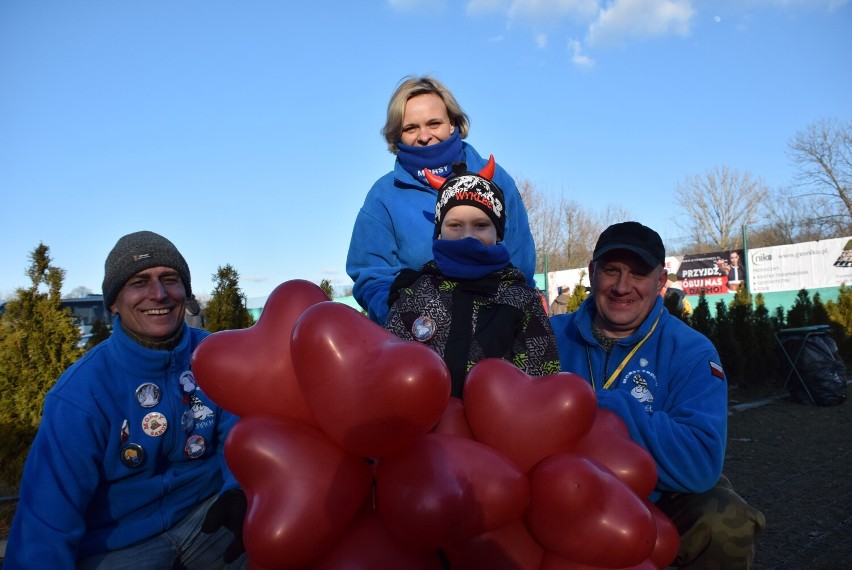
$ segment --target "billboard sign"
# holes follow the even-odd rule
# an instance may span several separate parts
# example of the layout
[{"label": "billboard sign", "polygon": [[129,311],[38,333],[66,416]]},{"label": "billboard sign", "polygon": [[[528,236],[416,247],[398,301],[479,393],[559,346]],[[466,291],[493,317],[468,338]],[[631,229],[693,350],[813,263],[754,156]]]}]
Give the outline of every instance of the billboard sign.
[{"label": "billboard sign", "polygon": [[735,293],[738,287],[745,284],[746,276],[746,271],[743,261],[745,257],[742,250],[723,251],[683,256],[679,265],[669,264],[669,272],[675,274],[680,287],[688,295],[699,295],[703,292],[707,295],[713,295]]},{"label": "billboard sign", "polygon": [[780,246],[749,249],[750,292],[754,294],[817,288],[838,287],[843,284],[852,285],[852,237],[845,237]]}]

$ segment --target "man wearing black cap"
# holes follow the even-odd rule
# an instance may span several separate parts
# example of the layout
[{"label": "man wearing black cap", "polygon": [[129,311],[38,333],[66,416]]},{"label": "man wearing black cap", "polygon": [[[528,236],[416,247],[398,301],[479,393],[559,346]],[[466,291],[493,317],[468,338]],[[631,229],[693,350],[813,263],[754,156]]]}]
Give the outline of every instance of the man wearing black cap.
[{"label": "man wearing black cap", "polygon": [[7,545],[4,569],[29,568],[245,568],[242,529],[246,499],[227,467],[223,455],[225,437],[237,418],[213,403],[196,385],[189,364],[194,349],[209,333],[184,324],[186,299],[191,293],[190,271],[184,258],[171,241],[153,232],[143,231],[122,236],[106,259],[103,286],[104,304],[116,316],[112,336],[92,349],[64,373],[46,396],[42,419],[24,469],[19,501]]},{"label": "man wearing black cap", "polygon": [[749,568],[754,556],[754,536],[765,525],[764,515],[744,502],[722,474],[727,432],[727,384],[717,351],[709,340],[666,311],[660,292],[666,284],[665,249],[658,233],[638,222],[623,222],[608,227],[598,239],[589,268],[591,294],[574,313],[550,317],[558,345],[561,369],[587,378],[595,389],[599,406],[615,412],[625,421],[632,438],[654,457],[658,473],[657,488],[650,498],[672,519],[682,537],[675,565],[693,568]]}]

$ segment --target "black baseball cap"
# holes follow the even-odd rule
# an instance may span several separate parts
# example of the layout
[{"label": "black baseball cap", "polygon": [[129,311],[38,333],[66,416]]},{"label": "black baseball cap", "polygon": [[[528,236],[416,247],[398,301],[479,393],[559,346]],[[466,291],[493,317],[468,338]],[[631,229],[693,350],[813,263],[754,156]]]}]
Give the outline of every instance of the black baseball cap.
[{"label": "black baseball cap", "polygon": [[665,264],[665,248],[658,233],[652,229],[634,221],[629,221],[611,225],[603,231],[598,240],[593,253],[593,261],[597,261],[606,253],[616,250],[627,250],[638,254],[648,266],[655,267],[660,264]]}]

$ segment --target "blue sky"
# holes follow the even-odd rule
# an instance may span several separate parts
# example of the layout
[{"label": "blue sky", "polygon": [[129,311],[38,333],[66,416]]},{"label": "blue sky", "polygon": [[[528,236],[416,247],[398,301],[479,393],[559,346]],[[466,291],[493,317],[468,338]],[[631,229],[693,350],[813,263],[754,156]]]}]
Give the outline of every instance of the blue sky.
[{"label": "blue sky", "polygon": [[684,235],[675,223],[674,188],[686,178],[722,166],[749,172],[774,189],[790,184],[794,171],[787,154],[788,139],[821,117],[852,118],[852,6],[848,0],[385,0],[307,2],[196,0],[0,0],[0,183],[4,213],[0,228],[0,298],[27,284],[28,255],[41,241],[49,246],[55,264],[67,270],[64,293],[82,286],[100,293],[104,259],[119,236],[141,229],[155,230],[175,242],[189,262],[196,294],[210,294],[217,267],[230,264],[241,274],[240,285],[249,297],[263,296],[287,279],[329,280],[341,290],[351,285],[344,268],[353,221],[372,183],[393,166],[380,132],[389,96],[404,75],[431,73],[446,83],[473,120],[469,140],[483,155],[491,153],[516,178],[526,178],[547,194],[575,199],[594,212],[617,204],[670,240]]}]

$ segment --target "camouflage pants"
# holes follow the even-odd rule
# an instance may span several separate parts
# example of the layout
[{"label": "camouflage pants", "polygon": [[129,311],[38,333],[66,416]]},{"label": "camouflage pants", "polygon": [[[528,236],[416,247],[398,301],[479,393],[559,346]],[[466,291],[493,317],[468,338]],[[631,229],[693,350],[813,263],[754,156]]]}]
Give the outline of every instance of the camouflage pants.
[{"label": "camouflage pants", "polygon": [[756,534],[765,526],[765,517],[761,512],[747,504],[734,490],[729,480],[723,474],[715,487],[702,494],[664,493],[656,504],[673,521],[681,536],[680,549],[672,566],[694,570],[726,570],[747,569],[751,567],[755,551],[754,543]]}]

